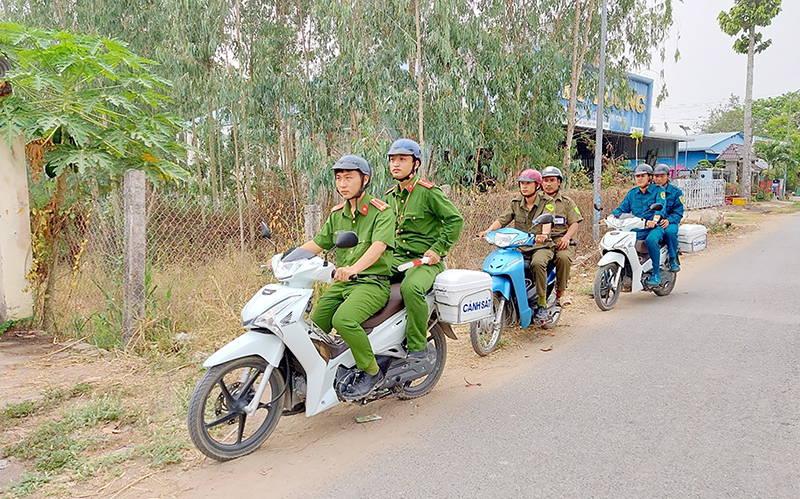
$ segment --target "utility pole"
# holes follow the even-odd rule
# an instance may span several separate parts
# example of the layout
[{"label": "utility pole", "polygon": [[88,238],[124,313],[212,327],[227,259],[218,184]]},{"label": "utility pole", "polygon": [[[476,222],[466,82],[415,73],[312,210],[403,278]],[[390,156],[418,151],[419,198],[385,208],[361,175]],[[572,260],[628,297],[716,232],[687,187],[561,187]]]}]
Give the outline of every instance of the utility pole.
[{"label": "utility pole", "polygon": [[603,150],[603,124],[605,105],[605,73],[606,43],[607,17],[607,0],[602,0],[601,7],[601,34],[597,98],[597,113],[595,146],[594,169],[594,179],[593,200],[594,198],[593,236],[595,241],[599,241],[600,237],[600,210],[602,209],[600,188],[601,186],[601,177]]}]

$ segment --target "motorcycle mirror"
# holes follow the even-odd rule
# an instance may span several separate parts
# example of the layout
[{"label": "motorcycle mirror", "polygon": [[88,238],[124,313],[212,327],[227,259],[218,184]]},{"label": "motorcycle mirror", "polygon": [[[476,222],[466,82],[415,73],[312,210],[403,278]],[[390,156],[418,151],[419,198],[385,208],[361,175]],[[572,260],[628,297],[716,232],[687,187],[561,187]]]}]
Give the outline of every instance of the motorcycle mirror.
[{"label": "motorcycle mirror", "polygon": [[603,210],[602,206],[598,203],[594,203],[594,205],[593,206],[596,211],[601,211]]},{"label": "motorcycle mirror", "polygon": [[260,224],[260,236],[263,238],[269,239],[271,238],[271,234],[267,224],[266,223],[262,221]]},{"label": "motorcycle mirror", "polygon": [[546,213],[541,215],[534,220],[534,225],[538,225],[552,223],[553,221],[553,217],[550,213]]},{"label": "motorcycle mirror", "polygon": [[650,211],[659,211],[663,209],[663,204],[659,203],[655,203],[650,206]]},{"label": "motorcycle mirror", "polygon": [[356,233],[351,231],[344,231],[337,234],[335,241],[335,246],[339,248],[351,248],[356,246],[359,242],[358,237]]}]

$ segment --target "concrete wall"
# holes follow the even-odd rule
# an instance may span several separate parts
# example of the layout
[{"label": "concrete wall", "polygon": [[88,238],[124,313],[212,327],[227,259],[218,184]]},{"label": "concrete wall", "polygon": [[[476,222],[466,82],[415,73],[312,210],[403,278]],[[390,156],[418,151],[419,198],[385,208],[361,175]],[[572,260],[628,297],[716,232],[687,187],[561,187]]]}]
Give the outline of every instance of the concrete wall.
[{"label": "concrete wall", "polygon": [[0,321],[30,317],[33,313],[33,303],[32,294],[24,290],[29,286],[25,276],[29,271],[32,259],[27,171],[23,140],[19,138],[14,142],[12,150],[0,139]]}]

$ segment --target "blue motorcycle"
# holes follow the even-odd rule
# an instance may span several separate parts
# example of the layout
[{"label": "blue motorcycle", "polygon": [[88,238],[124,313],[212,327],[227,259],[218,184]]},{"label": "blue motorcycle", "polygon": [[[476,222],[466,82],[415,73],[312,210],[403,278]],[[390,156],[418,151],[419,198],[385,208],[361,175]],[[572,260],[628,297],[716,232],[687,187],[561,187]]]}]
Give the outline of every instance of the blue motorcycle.
[{"label": "blue motorcycle", "polygon": [[[493,314],[488,318],[470,324],[470,335],[473,348],[478,355],[485,356],[497,348],[503,330],[518,323],[524,330],[532,324],[548,329],[555,327],[561,315],[561,308],[556,298],[556,274],[554,261],[549,262],[547,276],[547,311],[548,317],[544,322],[533,323],[532,318],[537,300],[535,281],[530,269],[530,263],[517,248],[534,245],[534,235],[513,228],[502,228],[486,234],[485,240],[498,248],[487,256],[483,263],[482,270],[492,276],[493,284]],[[535,225],[552,223],[552,214],[543,214],[534,221]]]}]

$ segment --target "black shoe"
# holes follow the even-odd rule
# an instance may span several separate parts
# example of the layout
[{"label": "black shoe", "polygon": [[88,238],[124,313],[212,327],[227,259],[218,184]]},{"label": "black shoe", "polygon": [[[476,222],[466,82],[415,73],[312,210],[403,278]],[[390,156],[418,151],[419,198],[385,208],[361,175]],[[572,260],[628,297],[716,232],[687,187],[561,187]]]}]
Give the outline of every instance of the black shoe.
[{"label": "black shoe", "polygon": [[430,360],[429,355],[427,349],[422,351],[408,351],[407,353],[406,360],[410,362],[424,362]]},{"label": "black shoe", "polygon": [[536,309],[534,316],[534,319],[538,321],[545,321],[549,318],[548,313],[546,307],[541,307],[541,306]]},{"label": "black shoe", "polygon": [[358,371],[355,376],[352,382],[344,389],[342,394],[345,399],[359,399],[364,397],[370,393],[377,385],[383,381],[385,377],[382,371],[379,370],[377,374],[374,375],[370,375],[363,371]]}]

